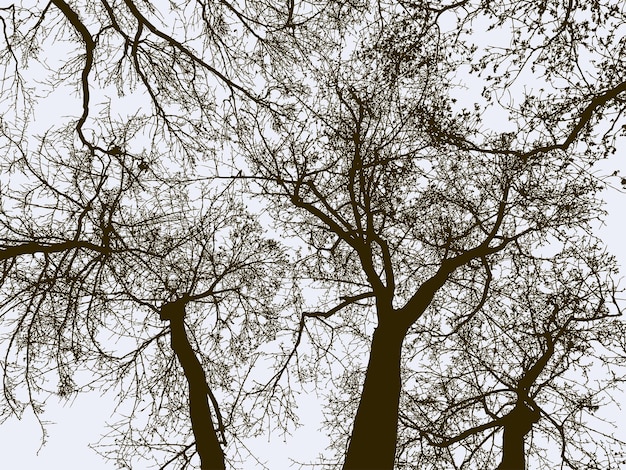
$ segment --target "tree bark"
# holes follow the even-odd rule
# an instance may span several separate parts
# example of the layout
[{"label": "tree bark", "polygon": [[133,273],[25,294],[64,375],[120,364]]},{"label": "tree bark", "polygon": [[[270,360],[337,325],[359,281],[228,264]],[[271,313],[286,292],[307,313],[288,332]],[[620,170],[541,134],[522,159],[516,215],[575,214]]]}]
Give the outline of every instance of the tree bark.
[{"label": "tree bark", "polygon": [[370,352],[370,356],[361,398],[354,422],[353,429],[344,465],[342,470],[392,470],[394,465],[397,431],[399,399],[401,388],[400,365],[401,349],[407,328],[397,324],[380,322],[374,332]]},{"label": "tree bark", "polygon": [[188,383],[189,406],[191,422],[195,440],[196,449],[200,457],[202,470],[225,470],[225,458],[214,427],[208,398],[209,392],[205,374],[201,364],[192,348],[187,336],[184,325],[184,303],[176,301],[162,307],[161,318],[170,322],[171,336],[171,346],[182,368]]},{"label": "tree bark", "polygon": [[503,435],[503,453],[501,463],[496,470],[526,470],[524,441],[525,437],[530,431],[533,425],[538,419],[538,413],[530,409],[526,404],[518,402],[514,409],[507,415]]}]

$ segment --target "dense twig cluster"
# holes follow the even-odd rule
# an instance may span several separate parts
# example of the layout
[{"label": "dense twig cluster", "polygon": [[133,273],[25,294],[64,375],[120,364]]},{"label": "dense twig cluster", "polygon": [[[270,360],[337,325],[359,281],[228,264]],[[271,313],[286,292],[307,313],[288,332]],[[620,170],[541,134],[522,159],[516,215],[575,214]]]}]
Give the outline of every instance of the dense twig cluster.
[{"label": "dense twig cluster", "polygon": [[277,428],[287,433],[300,422],[295,398],[303,384],[314,382],[326,400],[326,421],[335,454],[319,461],[320,467],[365,468],[613,468],[623,462],[618,439],[605,433],[599,409],[618,394],[626,359],[616,265],[592,230],[603,214],[598,194],[607,184],[590,170],[594,162],[613,153],[623,130],[626,43],[620,33],[626,12],[617,0],[571,1],[323,1],[171,2],[161,5],[131,0],[53,1],[0,8],[2,82],[0,220],[0,322],[3,382],[2,418],[19,414],[30,405],[38,416],[49,392],[65,398],[86,390],[118,390],[120,417],[98,450],[125,469],[151,462],[163,469],[248,467],[258,456],[247,454],[246,439]]}]

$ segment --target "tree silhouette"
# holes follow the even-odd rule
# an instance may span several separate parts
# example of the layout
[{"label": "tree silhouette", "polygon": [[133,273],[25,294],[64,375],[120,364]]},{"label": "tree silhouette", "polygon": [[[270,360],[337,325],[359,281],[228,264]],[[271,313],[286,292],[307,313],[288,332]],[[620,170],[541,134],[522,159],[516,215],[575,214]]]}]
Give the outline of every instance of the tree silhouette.
[{"label": "tree silhouette", "polygon": [[[260,192],[267,195],[285,231],[298,234],[312,250],[313,280],[339,295],[336,306],[311,316],[336,319],[333,330],[353,329],[357,338],[372,337],[359,400],[349,398],[334,410],[344,418],[356,417],[345,448],[337,441],[339,455],[345,453],[344,469],[393,468],[399,403],[403,381],[401,363],[415,339],[441,322],[440,308],[460,319],[472,314],[490,288],[490,266],[502,262],[518,244],[536,249],[551,238],[565,242],[573,229],[589,230],[599,205],[594,195],[602,185],[587,169],[597,160],[613,150],[608,137],[597,143],[594,125],[604,117],[602,124],[615,130],[623,105],[620,96],[626,87],[617,74],[585,84],[564,76],[548,61],[562,50],[525,40],[525,35],[549,36],[543,19],[529,25],[522,15],[534,13],[535,5],[504,8],[464,1],[437,8],[425,2],[405,2],[396,7],[390,3],[378,4],[359,28],[347,29],[327,55],[292,65],[294,81],[285,80],[286,74],[272,84],[286,94],[297,89],[303,76],[309,89],[292,98],[291,117],[281,120],[260,112],[243,117],[242,142],[251,128],[256,130],[246,147],[254,174],[261,176]],[[477,65],[469,71],[485,82],[485,102],[468,109],[457,105],[455,73],[470,57]],[[480,47],[465,28],[478,19],[487,22],[486,29],[500,29],[504,21],[513,20],[512,48]],[[513,131],[485,131],[482,120],[499,93],[520,92],[523,96],[504,108]],[[580,36],[595,26],[572,18],[566,29],[577,33],[565,47],[597,46],[601,54],[608,53],[605,43],[587,42]],[[539,99],[540,91],[517,90],[526,68],[554,88],[546,98]],[[613,32],[612,5],[595,5],[601,14],[595,21]],[[344,316],[337,316],[339,309],[365,297],[371,299],[365,308],[353,308]],[[564,53],[558,67],[577,68],[577,56]],[[456,16],[456,26],[444,31],[442,14]],[[506,69],[494,75],[482,71],[488,67]],[[553,41],[569,40],[557,30]],[[371,311],[375,312],[375,330],[371,333]],[[562,11],[554,2],[552,16]],[[526,415],[521,405],[515,412]]]},{"label": "tree silhouette", "polygon": [[[130,468],[137,459],[145,458],[181,468],[197,464],[191,457],[197,450],[203,468],[223,468],[226,433],[251,433],[271,410],[285,409],[286,396],[273,389],[265,409],[250,370],[259,356],[257,347],[272,340],[282,325],[272,304],[286,264],[279,244],[261,236],[262,228],[246,210],[241,186],[214,179],[219,171],[232,171],[228,159],[212,159],[218,153],[230,154],[224,127],[232,110],[248,101],[266,106],[246,68],[255,67],[254,48],[271,49],[272,40],[260,37],[288,26],[292,29],[307,18],[292,8],[267,8],[263,2],[241,6],[224,2],[218,7],[199,0],[183,9],[171,3],[155,9],[141,2],[69,2],[57,0],[45,4],[13,5],[1,9],[4,45],[1,60],[5,69],[3,102],[8,105],[2,117],[3,171],[11,178],[2,190],[3,311],[7,329],[3,343],[6,414],[20,414],[27,403],[39,414],[39,401],[50,375],[58,374],[58,395],[66,398],[81,389],[120,387],[119,402],[132,411],[112,428],[113,450],[103,441],[103,453]],[[51,122],[34,118],[56,95],[65,93],[65,107]],[[242,400],[252,396],[260,411],[243,410]],[[76,368],[92,377],[80,386],[73,377]],[[40,74],[33,89],[27,66]],[[112,349],[105,334],[122,342]],[[171,29],[172,24],[184,24],[184,30]],[[67,100],[77,90],[79,99]],[[206,38],[197,43],[197,31]],[[168,314],[177,305],[177,315]]]},{"label": "tree silhouette", "polygon": [[[37,163],[31,155],[6,163],[21,169],[13,171],[2,213],[3,319],[7,328],[3,340],[3,383],[6,412],[19,414],[27,404],[39,413],[39,400],[49,391],[67,399],[80,390],[123,387],[118,400],[132,410],[126,423],[116,424],[113,434],[122,433],[115,457],[130,468],[142,446],[155,453],[147,458],[166,456],[170,463],[184,469],[196,449],[204,468],[225,468],[223,450],[227,433],[236,431],[241,419],[241,399],[255,387],[244,383],[260,344],[272,340],[278,327],[274,300],[286,262],[277,242],[263,238],[261,228],[252,216],[246,214],[234,185],[194,182],[168,174],[168,170],[154,161],[149,174],[133,175],[127,155],[109,155],[89,164],[89,154],[59,150],[57,139],[50,156],[40,147]],[[133,424],[148,418],[142,429]],[[56,391],[49,383],[58,383]]]},{"label": "tree silhouette", "polygon": [[[521,463],[526,435],[558,431],[564,461],[574,461],[570,445],[589,456],[586,446],[565,432],[581,421],[550,421],[551,412],[537,406],[548,383],[547,370],[577,355],[586,335],[605,331],[570,319],[577,305],[572,296],[560,303],[566,319],[551,311],[528,321],[529,309],[495,308],[495,302],[519,302],[510,290],[494,288],[510,280],[499,269],[521,256],[528,267],[542,260],[541,246],[570,243],[602,215],[597,193],[606,186],[590,169],[597,160],[614,153],[624,109],[624,44],[619,33],[626,14],[617,0],[578,2],[405,1],[285,2],[171,2],[159,6],[133,0],[88,2],[53,1],[1,8],[3,52],[2,170],[11,180],[2,184],[1,232],[4,396],[8,413],[19,413],[27,403],[35,409],[49,377],[56,375],[59,395],[68,396],[81,388],[121,387],[120,402],[133,409],[103,442],[102,453],[131,468],[140,457],[181,468],[199,464],[190,457],[197,449],[201,468],[222,468],[235,462],[224,454],[225,442],[259,432],[260,421],[276,418],[280,427],[295,419],[292,376],[329,384],[327,416],[338,458],[324,462],[348,469],[390,469],[407,454],[427,462],[453,462],[450,452],[469,449],[468,462],[490,465],[497,461],[477,439],[503,430],[503,466],[512,454]],[[460,364],[471,364],[482,340],[470,327],[489,312],[495,317],[484,325],[508,325],[521,342],[520,365],[507,356],[505,342],[494,344],[510,371],[492,370],[506,389],[475,418],[471,408],[414,408],[412,390],[451,394],[453,384],[435,373],[426,379],[418,372],[445,361],[460,344],[467,352]],[[278,335],[293,342],[276,352],[267,378],[253,379],[255,362]],[[298,244],[288,265],[282,246],[264,235],[270,229],[281,242]],[[529,290],[540,278],[518,266]],[[77,386],[76,366],[94,381]],[[396,456],[398,417],[403,416],[400,454]],[[418,433],[422,447],[411,447],[411,428]],[[594,292],[597,306],[606,303],[605,290]],[[448,414],[440,424],[422,413]],[[308,355],[298,353],[307,341],[314,350]],[[442,331],[443,324],[460,325],[453,333]],[[148,410],[147,425],[136,418]],[[104,339],[120,338],[114,348]],[[476,396],[488,393],[475,384]],[[254,410],[242,410],[248,398]]]},{"label": "tree silhouette", "polygon": [[[480,310],[445,327],[446,331],[434,332],[430,348],[450,356],[448,363],[433,364],[415,372],[415,389],[404,394],[400,422],[407,434],[401,432],[399,460],[408,462],[421,461],[422,468],[474,468],[478,466],[503,469],[526,468],[526,455],[532,456],[533,468],[561,466],[568,468],[611,468],[623,462],[622,442],[609,438],[601,418],[594,416],[600,405],[608,403],[623,379],[624,365],[618,340],[623,334],[623,323],[618,320],[620,306],[613,304],[616,294],[611,276],[616,273],[614,261],[599,249],[597,243],[577,237],[555,255],[539,257],[520,252],[491,270],[498,273],[491,282],[492,297],[485,300]],[[588,436],[595,436],[595,447],[586,448]],[[433,452],[413,448],[432,445]],[[434,449],[451,449],[441,454]]]}]

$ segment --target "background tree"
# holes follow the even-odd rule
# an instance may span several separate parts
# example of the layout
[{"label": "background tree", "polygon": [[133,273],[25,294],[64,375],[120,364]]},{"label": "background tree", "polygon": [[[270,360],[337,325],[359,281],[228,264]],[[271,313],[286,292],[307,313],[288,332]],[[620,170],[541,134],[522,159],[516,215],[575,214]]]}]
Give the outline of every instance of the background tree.
[{"label": "background tree", "polygon": [[623,380],[624,364],[619,351],[619,339],[624,333],[618,304],[614,304],[617,293],[612,278],[617,272],[614,260],[601,251],[598,241],[577,237],[568,241],[564,249],[547,256],[520,252],[491,268],[490,293],[471,315],[460,317],[442,307],[439,313],[448,320],[439,327],[432,325],[433,338],[423,354],[445,356],[448,360],[438,362],[422,359],[412,372],[407,371],[407,380],[414,388],[407,387],[401,408],[399,466],[427,468],[497,468],[501,469],[536,468],[613,468],[623,464],[623,443],[608,434],[610,427],[598,413],[599,407],[613,402]]},{"label": "background tree", "polygon": [[186,468],[197,461],[191,457],[198,452],[202,468],[225,468],[222,446],[238,434],[252,430],[255,417],[263,416],[263,410],[250,410],[244,394],[255,390],[251,370],[259,353],[258,346],[273,340],[281,325],[274,302],[286,266],[283,251],[275,241],[263,238],[260,224],[246,212],[234,183],[220,185],[210,179],[192,181],[179,172],[173,173],[158,159],[145,168],[145,161],[120,151],[98,158],[63,143],[60,137],[43,141],[37,152],[18,154],[14,159],[4,158],[3,170],[12,175],[2,192],[2,287],[4,416],[21,413],[29,404],[38,416],[49,393],[68,399],[80,391],[119,389],[118,403],[126,417],[113,426],[114,449],[103,448],[103,453],[127,468],[136,467],[138,459],[154,460],[169,468]]},{"label": "background tree", "polygon": [[[188,381],[193,410],[205,415],[192,426],[197,441],[201,432],[211,442],[202,458],[203,466],[224,467],[215,440],[225,441],[225,423],[236,436],[238,412],[248,432],[270,415],[270,410],[286,409],[287,394],[275,392],[263,411],[244,415],[241,402],[247,395],[241,386],[256,356],[255,348],[282,328],[267,317],[276,315],[270,300],[280,284],[275,277],[285,263],[277,244],[261,237],[258,223],[244,210],[245,198],[236,196],[242,188],[220,184],[211,178],[219,173],[236,174],[239,169],[230,160],[229,136],[224,130],[233,110],[250,102],[266,107],[270,102],[260,95],[254,76],[269,54],[281,49],[277,38],[285,31],[291,34],[316,11],[303,4],[269,5],[263,2],[241,4],[197,2],[154,6],[131,1],[70,2],[55,0],[48,3],[14,4],[0,9],[4,42],[0,60],[4,68],[2,117],[4,168],[12,179],[3,189],[4,310],[17,316],[8,320],[5,369],[7,412],[19,414],[26,402],[34,405],[48,364],[57,363],[65,397],[75,389],[68,371],[80,362],[85,370],[102,371],[103,379],[92,383],[92,388],[109,383],[125,387],[119,400],[152,397],[149,425],[143,429],[132,424],[145,406],[136,403],[128,421],[114,428],[122,437],[113,453],[121,464],[131,466],[134,458],[167,450],[170,463],[186,466],[194,446],[185,440],[188,429],[186,407],[188,396],[178,396],[179,384]],[[48,312],[61,304],[64,310],[57,342],[45,343],[52,328]],[[130,343],[113,352],[104,345],[98,329],[110,330]],[[222,417],[211,388],[216,380],[233,401]],[[60,354],[65,336],[91,353],[68,358]],[[17,377],[25,377],[29,396],[18,398]],[[166,431],[179,430],[184,439],[172,446]],[[218,430],[200,428],[209,416]],[[25,354],[27,365],[15,364],[14,358]],[[183,367],[184,377],[175,369],[175,355]],[[44,108],[61,111],[40,118]],[[212,327],[207,307],[218,317]],[[258,401],[264,390],[248,391]],[[172,332],[172,349],[164,343]],[[181,306],[177,315],[170,315],[173,306]],[[62,97],[62,110],[54,101]]]}]

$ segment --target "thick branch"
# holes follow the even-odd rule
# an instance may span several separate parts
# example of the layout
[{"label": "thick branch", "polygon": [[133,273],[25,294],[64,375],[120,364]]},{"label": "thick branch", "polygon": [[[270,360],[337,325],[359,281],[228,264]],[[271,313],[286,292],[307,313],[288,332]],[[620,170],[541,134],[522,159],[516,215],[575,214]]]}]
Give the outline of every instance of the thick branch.
[{"label": "thick branch", "polygon": [[247,97],[258,103],[263,104],[262,100],[258,97],[254,95],[244,87],[236,83],[192,52],[189,48],[172,37],[166,34],[155,26],[142,14],[134,3],[130,0],[124,0],[124,2],[138,22],[148,28],[155,35],[164,40],[173,47],[182,53],[193,62],[199,65],[207,70],[230,88],[238,91]]},{"label": "thick branch", "polygon": [[435,447],[446,448],[469,437],[480,433],[489,429],[501,426],[505,423],[508,415],[492,421],[468,429],[453,437],[442,440],[438,442],[432,439],[427,433],[423,432],[420,434],[427,439],[429,444]]},{"label": "thick branch", "polygon": [[491,154],[508,155],[516,156],[525,159],[539,154],[557,150],[566,150],[570,145],[574,143],[581,131],[588,125],[596,111],[610,101],[616,98],[622,93],[626,92],[626,81],[594,97],[580,114],[577,121],[565,139],[560,143],[542,146],[536,148],[529,151],[513,150],[505,150],[482,148],[464,139],[461,140],[462,144],[459,147],[474,151]]},{"label": "thick branch", "polygon": [[304,330],[306,318],[328,318],[346,307],[360,300],[367,298],[374,297],[375,295],[372,291],[347,297],[342,297],[343,301],[336,306],[325,312],[305,312],[301,317],[299,323],[295,343],[283,365],[267,384],[272,383],[274,387],[278,382],[287,368],[291,360],[296,353],[302,338]]},{"label": "thick branch", "polygon": [[83,111],[76,125],[76,130],[82,143],[90,147],[92,147],[83,134],[82,127],[86,121],[89,113],[89,103],[90,97],[88,77],[92,68],[94,57],[94,51],[96,46],[90,33],[85,25],[81,21],[76,12],[63,0],[52,0],[52,3],[59,9],[72,25],[82,39],[85,44],[85,64],[82,71],[81,77],[81,81],[83,101],[82,105]]},{"label": "thick branch", "polygon": [[98,252],[104,254],[108,254],[112,251],[109,248],[83,241],[69,241],[53,244],[45,244],[34,242],[30,242],[6,248],[0,250],[0,260],[4,260],[18,257],[18,256],[41,253],[45,253],[47,254],[82,248]]},{"label": "thick branch", "polygon": [[492,247],[490,244],[495,238],[504,220],[510,185],[507,181],[504,188],[502,198],[499,204],[495,222],[486,239],[478,246],[464,252],[452,258],[443,260],[437,272],[430,278],[424,282],[401,310],[407,313],[408,317],[407,320],[411,323],[415,322],[424,312],[432,300],[437,291],[444,285],[450,274],[460,267],[477,258],[484,258],[503,249],[509,242],[515,239],[515,237],[505,239],[497,245]]},{"label": "thick branch", "polygon": [[352,296],[347,296],[341,297],[342,301],[341,303],[329,310],[325,312],[305,312],[303,317],[325,318],[329,317],[351,304],[364,299],[374,297],[376,293],[370,292],[359,294]]}]

